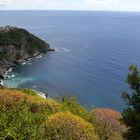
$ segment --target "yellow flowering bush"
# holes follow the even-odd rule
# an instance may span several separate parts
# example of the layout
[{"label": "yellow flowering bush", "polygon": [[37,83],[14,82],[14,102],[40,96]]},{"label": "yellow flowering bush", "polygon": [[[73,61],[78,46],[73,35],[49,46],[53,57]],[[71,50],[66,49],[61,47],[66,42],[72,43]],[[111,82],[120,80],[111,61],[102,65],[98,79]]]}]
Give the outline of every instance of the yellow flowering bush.
[{"label": "yellow flowering bush", "polygon": [[85,121],[85,120],[78,116],[71,114],[73,113],[67,112],[58,112],[60,113],[56,113],[53,115],[49,116],[47,120],[44,125],[45,125],[45,133],[48,140],[98,140],[98,139],[94,131],[94,127],[89,123]]}]

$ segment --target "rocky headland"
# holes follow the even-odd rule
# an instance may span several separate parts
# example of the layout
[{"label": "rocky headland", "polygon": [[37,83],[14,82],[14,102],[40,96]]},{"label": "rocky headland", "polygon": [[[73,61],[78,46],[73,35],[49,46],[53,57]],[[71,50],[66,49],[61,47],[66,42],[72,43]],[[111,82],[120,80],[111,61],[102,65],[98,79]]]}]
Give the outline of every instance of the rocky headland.
[{"label": "rocky headland", "polygon": [[30,58],[33,58],[41,54],[42,54],[46,53],[50,51],[54,51],[54,49],[51,49],[49,45],[49,44],[32,34],[27,31],[27,30],[15,27],[7,26],[3,27],[0,27],[0,79],[4,79],[4,75],[7,70],[8,69],[13,66],[14,66],[19,63],[23,63],[25,61]]}]

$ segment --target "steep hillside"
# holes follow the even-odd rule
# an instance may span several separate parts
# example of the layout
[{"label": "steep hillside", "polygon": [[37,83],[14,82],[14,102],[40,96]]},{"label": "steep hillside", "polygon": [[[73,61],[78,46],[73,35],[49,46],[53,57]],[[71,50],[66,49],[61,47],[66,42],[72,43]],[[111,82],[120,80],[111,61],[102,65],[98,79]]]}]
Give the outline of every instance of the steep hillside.
[{"label": "steep hillside", "polygon": [[[118,129],[123,126],[119,123],[119,117],[122,117],[118,112],[111,110],[100,109],[87,111],[85,107],[81,106],[74,98],[68,99],[64,97],[60,100],[56,101],[52,99],[46,99],[41,97],[35,92],[31,90],[25,89],[20,90],[14,89],[0,88],[0,139],[17,140],[76,140],[123,140],[122,135],[122,129]],[[116,117],[112,116],[112,112],[120,115]],[[100,120],[101,117],[106,118]]]},{"label": "steep hillside", "polygon": [[66,101],[63,105],[63,102],[58,102],[51,99],[46,99],[39,96],[33,91],[31,90],[20,90],[12,89],[0,88],[0,139],[17,140],[52,140],[50,139],[57,140],[93,140],[98,140],[98,138],[95,132],[94,124],[93,126],[90,122],[90,120],[93,120],[93,116],[88,112],[81,107],[77,105],[73,101],[73,108],[68,107]]},{"label": "steep hillside", "polygon": [[5,27],[1,27],[0,30],[0,77],[2,78],[4,73],[7,69],[8,68],[17,63],[22,62],[27,59],[33,57],[34,57],[40,54],[41,53],[45,53],[49,51],[53,51],[54,50],[49,47],[49,44],[37,37],[27,31],[26,30],[14,27],[7,26]]}]

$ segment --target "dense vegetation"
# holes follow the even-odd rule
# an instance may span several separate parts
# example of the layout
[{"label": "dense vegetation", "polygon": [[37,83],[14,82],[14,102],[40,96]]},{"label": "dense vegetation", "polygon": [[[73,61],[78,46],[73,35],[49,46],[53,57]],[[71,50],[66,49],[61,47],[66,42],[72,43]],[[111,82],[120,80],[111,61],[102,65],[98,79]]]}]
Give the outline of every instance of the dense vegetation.
[{"label": "dense vegetation", "polygon": [[0,74],[2,78],[7,69],[15,64],[24,62],[25,61],[30,58],[34,57],[41,54],[41,53],[45,53],[49,51],[50,51],[54,50],[50,48],[49,45],[49,44],[37,37],[27,31],[26,30],[14,27],[7,26],[5,27],[0,27]]},{"label": "dense vegetation", "polygon": [[100,140],[122,140],[122,134],[127,130],[125,126],[119,121],[121,117],[121,113],[111,109],[106,109],[102,108],[104,109],[95,109],[94,112],[96,120],[95,122],[96,126],[96,129],[99,136]]},{"label": "dense vegetation", "polygon": [[124,134],[125,138],[127,138],[129,140],[140,140],[140,69],[137,68],[137,66],[133,65],[129,67],[130,73],[128,75],[127,79],[127,83],[130,85],[131,93],[125,92],[123,93],[123,97],[125,100],[127,104],[127,106],[122,114],[122,120],[124,124],[128,127],[128,131]]},{"label": "dense vegetation", "polygon": [[[85,107],[79,105],[75,99],[75,98],[68,99],[64,97],[62,100],[55,101],[51,99],[46,99],[39,96],[32,90],[20,90],[14,89],[0,88],[0,139],[17,140],[100,140],[98,139],[105,140],[122,140],[121,132],[112,128],[115,126],[111,125],[107,129],[102,125],[97,123],[97,118],[101,118],[94,109],[87,111]],[[108,137],[104,136],[109,134],[107,131],[111,131],[113,129],[112,133]],[[121,128],[121,125],[116,118],[117,124]]]},{"label": "dense vegetation", "polygon": [[8,27],[11,28],[7,31],[0,31],[0,46],[7,46],[11,45],[15,46],[18,50],[22,49],[23,44],[24,44],[28,47],[26,48],[29,49],[29,53],[33,53],[34,51],[39,49],[39,50],[43,52],[44,51],[45,53],[46,49],[46,45],[47,46],[49,50],[49,46],[46,42],[31,34],[27,31],[23,29],[18,28]]}]

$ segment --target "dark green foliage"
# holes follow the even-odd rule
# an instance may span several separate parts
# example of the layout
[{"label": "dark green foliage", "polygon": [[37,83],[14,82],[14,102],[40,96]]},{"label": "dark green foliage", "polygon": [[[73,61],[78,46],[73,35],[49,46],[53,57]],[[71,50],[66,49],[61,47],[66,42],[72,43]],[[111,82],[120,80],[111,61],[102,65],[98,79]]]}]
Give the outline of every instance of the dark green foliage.
[{"label": "dark green foliage", "polygon": [[36,56],[42,53],[45,53],[51,50],[49,46],[46,42],[35,36],[27,31],[23,29],[10,27],[5,28],[5,30],[1,31],[0,29],[0,69],[3,70],[8,68],[12,66],[16,63],[21,62],[29,58],[35,57]]},{"label": "dark green foliage", "polygon": [[45,42],[33,35],[26,31],[27,30],[21,29],[16,28],[14,29],[9,30],[11,31],[5,32],[0,32],[0,46],[4,46],[13,45],[18,49],[20,50],[23,44],[27,45],[29,47],[26,49],[29,49],[29,52],[35,51],[37,49],[41,49],[39,50],[44,49],[41,51],[45,51],[45,46],[48,45],[47,47],[49,47],[49,45]]},{"label": "dark green foliage", "polygon": [[131,92],[131,94],[124,92],[122,96],[124,96],[123,97],[127,103],[127,107],[125,108],[123,113],[122,114],[122,120],[127,127],[128,127],[128,131],[123,135],[129,140],[140,140],[140,69],[137,68],[137,66],[133,65],[129,67],[130,73],[129,73],[127,78],[127,82],[130,86]]}]

